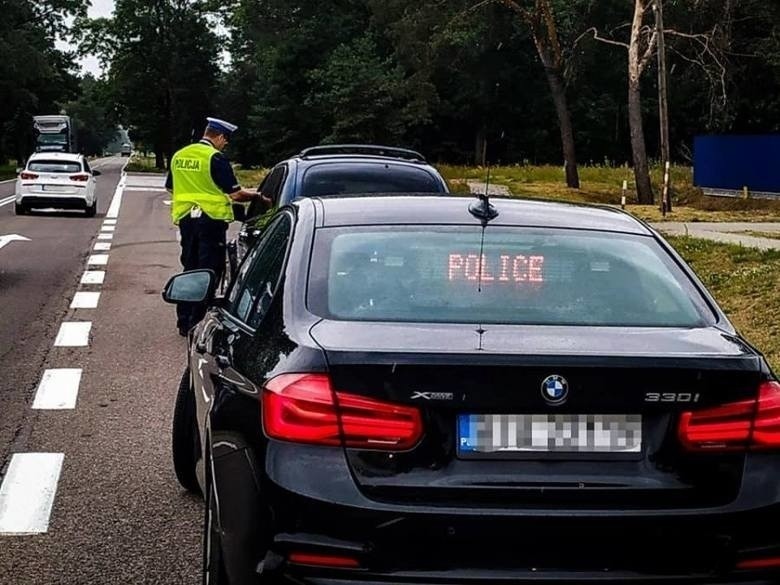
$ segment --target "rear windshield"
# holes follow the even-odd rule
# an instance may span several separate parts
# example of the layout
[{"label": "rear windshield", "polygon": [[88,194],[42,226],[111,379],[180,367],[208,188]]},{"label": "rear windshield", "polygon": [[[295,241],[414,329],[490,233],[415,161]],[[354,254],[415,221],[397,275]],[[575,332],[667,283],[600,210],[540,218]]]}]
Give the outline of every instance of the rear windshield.
[{"label": "rear windshield", "polygon": [[487,227],[481,248],[481,229],[470,226],[435,226],[411,229],[393,228],[328,228],[317,230],[308,294],[308,306],[319,316],[338,320],[571,325],[698,327],[714,321],[714,316],[693,285],[669,255],[650,237],[578,230]]},{"label": "rear windshield", "polygon": [[60,161],[36,160],[34,161],[30,161],[28,165],[28,170],[33,171],[55,173],[77,173],[82,171],[80,162]]},{"label": "rear windshield", "polygon": [[302,190],[299,196],[310,197],[340,194],[365,193],[442,192],[442,187],[430,173],[422,169],[406,166],[383,163],[340,163],[314,165],[305,171],[302,182]]}]

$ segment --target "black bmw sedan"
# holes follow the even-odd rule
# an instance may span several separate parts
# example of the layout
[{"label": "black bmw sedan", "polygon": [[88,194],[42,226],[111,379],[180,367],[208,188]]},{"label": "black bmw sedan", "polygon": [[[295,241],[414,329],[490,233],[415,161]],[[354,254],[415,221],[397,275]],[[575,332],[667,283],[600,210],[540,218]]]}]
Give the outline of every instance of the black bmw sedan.
[{"label": "black bmw sedan", "polygon": [[173,276],[162,295],[169,302],[208,302],[213,306],[189,339],[188,362],[176,402],[173,443],[175,472],[183,486],[205,494],[204,583],[242,584],[288,583],[332,585],[556,582],[777,583],[780,574],[780,386],[761,353],[741,337],[689,267],[653,228],[620,211],[605,207],[500,199],[484,202],[448,196],[305,198],[281,209],[246,256],[226,297],[214,298],[212,276],[207,270]]}]

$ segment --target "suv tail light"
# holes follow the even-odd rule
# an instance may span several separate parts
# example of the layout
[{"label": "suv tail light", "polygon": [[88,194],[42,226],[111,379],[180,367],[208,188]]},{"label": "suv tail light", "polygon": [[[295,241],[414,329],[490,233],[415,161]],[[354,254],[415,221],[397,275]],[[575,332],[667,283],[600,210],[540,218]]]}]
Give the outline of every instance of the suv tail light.
[{"label": "suv tail light", "polygon": [[88,174],[73,174],[75,175],[70,175],[70,179],[74,181],[85,182],[89,181],[90,175]]},{"label": "suv tail light", "polygon": [[31,180],[36,179],[40,176],[38,174],[25,171],[20,172],[20,178],[23,180]]},{"label": "suv tail light", "polygon": [[271,438],[288,441],[327,445],[343,445],[347,447],[389,450],[407,450],[415,446],[422,436],[423,428],[420,412],[417,408],[394,404],[348,393],[334,391],[329,377],[325,374],[283,374],[272,379],[265,386],[262,399],[262,415],[265,432]]},{"label": "suv tail light", "polygon": [[682,413],[678,429],[678,436],[684,448],[690,451],[716,451],[749,449],[765,449],[780,448],[780,384],[776,381],[765,381],[759,387],[757,399],[746,400],[722,405],[702,410]]}]

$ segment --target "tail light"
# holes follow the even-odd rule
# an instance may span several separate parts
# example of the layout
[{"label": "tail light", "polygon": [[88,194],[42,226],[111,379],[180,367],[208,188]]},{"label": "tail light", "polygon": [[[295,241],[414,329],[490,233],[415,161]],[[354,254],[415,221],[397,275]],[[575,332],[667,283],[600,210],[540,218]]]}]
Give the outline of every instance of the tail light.
[{"label": "tail light", "polygon": [[765,381],[759,387],[757,399],[746,400],[697,411],[681,413],[678,431],[678,436],[684,448],[691,451],[718,451],[739,450],[747,448],[759,450],[764,449],[780,448],[780,384],[776,381]]},{"label": "tail light", "polygon": [[351,557],[338,555],[320,554],[297,552],[293,552],[288,555],[288,561],[291,563],[324,567],[353,568],[358,568],[360,565],[358,559]]},{"label": "tail light", "polygon": [[90,175],[88,174],[73,174],[75,175],[70,175],[70,179],[74,181],[85,182],[86,182],[90,179]]},{"label": "tail light", "polygon": [[385,402],[348,393],[334,391],[328,376],[324,374],[284,374],[271,379],[264,389],[262,403],[262,415],[265,432],[271,438],[288,441],[327,445],[343,445],[347,447],[389,450],[407,450],[415,446],[422,436],[423,428],[420,412],[417,408]]},{"label": "tail light", "polygon": [[40,176],[38,174],[25,171],[24,171],[20,173],[20,178],[23,180],[31,180],[36,179]]}]

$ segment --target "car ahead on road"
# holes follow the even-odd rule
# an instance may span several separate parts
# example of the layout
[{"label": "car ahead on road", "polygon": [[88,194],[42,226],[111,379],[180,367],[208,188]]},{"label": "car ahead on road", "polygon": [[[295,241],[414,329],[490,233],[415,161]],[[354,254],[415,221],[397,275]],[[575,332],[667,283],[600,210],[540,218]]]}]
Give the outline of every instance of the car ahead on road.
[{"label": "car ahead on road", "polygon": [[[273,210],[284,206],[299,198],[358,193],[398,192],[407,193],[448,193],[447,183],[437,170],[427,162],[422,154],[413,150],[379,145],[353,144],[335,144],[318,146],[305,149],[298,154],[275,165],[260,184],[258,191],[273,201]],[[228,244],[229,274],[234,274],[247,250],[261,234],[266,221],[271,214],[260,212],[258,203],[252,203],[246,211],[246,217],[236,239]]]},{"label": "car ahead on road", "polygon": [[93,217],[97,210],[96,177],[100,175],[100,171],[91,169],[86,158],[79,154],[49,152],[32,154],[23,169],[20,169],[15,188],[15,211],[17,215],[23,215],[36,208],[83,209],[88,217]]},{"label": "car ahead on road", "polygon": [[547,202],[493,199],[491,208],[472,198],[369,196],[300,199],[278,211],[249,253],[226,297],[213,298],[213,273],[199,270],[173,276],[162,293],[167,302],[211,302],[207,317],[190,333],[188,363],[177,397],[173,431],[173,462],[181,485],[206,495],[204,577],[208,583],[387,584],[520,582],[778,583],[780,572],[780,385],[761,353],[743,340],[691,269],[654,229],[613,208]]},{"label": "car ahead on road", "polygon": [[120,149],[120,152],[121,156],[127,156],[129,157],[132,153],[132,145],[129,143],[123,143]]}]

